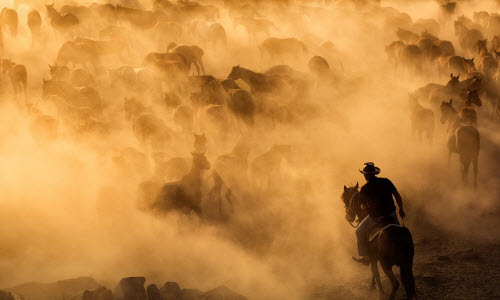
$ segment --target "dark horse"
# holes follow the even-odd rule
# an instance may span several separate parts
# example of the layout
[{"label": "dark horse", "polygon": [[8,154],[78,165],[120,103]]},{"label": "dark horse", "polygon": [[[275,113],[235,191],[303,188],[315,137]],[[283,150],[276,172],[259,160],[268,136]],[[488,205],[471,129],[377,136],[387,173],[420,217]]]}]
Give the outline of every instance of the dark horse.
[{"label": "dark horse", "polygon": [[202,171],[210,169],[211,166],[204,153],[198,153],[192,152],[193,159],[191,171],[183,177],[181,181],[168,183],[163,186],[155,202],[152,206],[153,209],[164,211],[177,210],[182,212],[188,214],[192,211],[201,217],[202,213],[201,206],[202,196],[201,192],[202,178]]},{"label": "dark horse", "polygon": [[[378,266],[379,261],[384,272],[391,282],[392,286],[392,290],[389,299],[395,299],[396,292],[399,287],[399,283],[391,268],[395,265],[400,267],[400,278],[406,293],[406,299],[416,299],[416,291],[412,268],[413,264],[414,246],[412,236],[409,230],[405,227],[392,224],[378,229],[376,233],[371,235],[369,242],[369,256],[372,275],[371,289],[375,288],[375,283],[378,286],[381,299],[384,297],[384,291],[381,282]],[[344,186],[344,191],[341,197],[345,205],[346,215],[346,220],[354,227],[358,227],[351,224],[356,220],[358,224],[367,216],[367,212],[362,207],[359,201],[358,183],[353,187],[348,187]]]}]

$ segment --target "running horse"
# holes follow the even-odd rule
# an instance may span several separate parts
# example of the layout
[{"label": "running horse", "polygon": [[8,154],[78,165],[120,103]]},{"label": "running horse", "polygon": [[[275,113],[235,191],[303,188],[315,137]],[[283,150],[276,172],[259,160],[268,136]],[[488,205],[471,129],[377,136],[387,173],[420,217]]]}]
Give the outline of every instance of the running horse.
[{"label": "running horse", "polygon": [[[370,236],[369,241],[369,256],[372,275],[371,288],[374,289],[377,284],[380,294],[380,298],[383,299],[385,295],[381,282],[378,266],[379,261],[384,272],[391,282],[392,286],[392,290],[388,299],[393,300],[400,285],[391,268],[395,265],[400,267],[400,278],[406,293],[406,299],[416,299],[416,291],[412,268],[413,266],[414,246],[412,236],[408,228],[393,224],[391,224],[381,228],[377,228]],[[353,223],[356,219],[358,224],[368,215],[366,211],[359,202],[359,198],[358,183],[354,187],[345,187],[341,197],[345,205],[346,217],[347,221],[354,227]]]}]

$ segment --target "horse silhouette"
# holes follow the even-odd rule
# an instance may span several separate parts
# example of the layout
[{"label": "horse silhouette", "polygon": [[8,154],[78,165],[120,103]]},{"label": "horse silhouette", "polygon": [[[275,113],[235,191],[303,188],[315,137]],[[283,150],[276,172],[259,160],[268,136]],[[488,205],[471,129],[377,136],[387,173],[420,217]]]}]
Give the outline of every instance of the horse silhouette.
[{"label": "horse silhouette", "polygon": [[201,190],[202,182],[202,175],[203,171],[210,169],[211,166],[204,153],[196,153],[191,153],[193,158],[192,167],[189,173],[183,177],[180,181],[167,183],[162,187],[160,192],[155,201],[151,207],[153,210],[165,212],[175,210],[188,214],[192,212],[196,213],[200,218],[202,214],[201,204],[202,200],[202,194]]},{"label": "horse silhouette", "polygon": [[[395,265],[400,267],[400,278],[406,293],[406,299],[416,299],[416,291],[412,268],[413,268],[414,246],[412,236],[408,228],[393,224],[376,229],[369,239],[369,257],[372,275],[371,289],[375,288],[376,283],[382,300],[384,297],[384,291],[382,286],[378,266],[379,262],[385,274],[390,280],[392,285],[392,289],[388,299],[394,300],[397,290],[400,285],[391,268]],[[351,224],[357,218],[359,223],[367,216],[366,210],[362,209],[358,199],[359,194],[358,187],[358,183],[353,187],[345,187],[341,197],[344,203],[346,212],[346,220]]]},{"label": "horse silhouette", "polygon": [[472,162],[474,177],[474,187],[477,186],[478,160],[480,148],[480,135],[477,129],[471,124],[462,119],[459,114],[452,105],[454,99],[450,99],[450,101],[448,102],[443,101],[440,108],[441,110],[441,124],[449,123],[448,130],[449,134],[448,141],[448,162],[452,153],[458,153],[461,166],[461,170],[462,180],[465,186],[467,184],[468,172],[469,168]]}]

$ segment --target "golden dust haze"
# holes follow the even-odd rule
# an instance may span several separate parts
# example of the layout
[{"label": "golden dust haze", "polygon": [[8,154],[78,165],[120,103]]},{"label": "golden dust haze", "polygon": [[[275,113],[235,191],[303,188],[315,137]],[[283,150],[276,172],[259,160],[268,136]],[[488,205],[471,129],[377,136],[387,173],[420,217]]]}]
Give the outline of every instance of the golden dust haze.
[{"label": "golden dust haze", "polygon": [[[381,10],[347,1],[247,1],[258,8],[259,18],[273,22],[268,33],[260,32],[252,36],[241,26],[235,26],[235,15],[227,1],[199,0],[201,4],[217,7],[220,15],[214,20],[193,19],[177,20],[183,32],[177,37],[165,35],[162,43],[153,28],[143,28],[124,22],[114,24],[127,30],[122,40],[127,50],[124,55],[109,55],[102,59],[100,68],[90,70],[105,108],[94,117],[105,130],[84,127],[78,131],[70,129],[67,120],[75,117],[56,108],[52,100],[42,96],[43,81],[51,78],[49,65],[54,65],[61,45],[72,38],[53,30],[42,0],[3,0],[1,7],[16,8],[19,17],[18,34],[14,38],[6,26],[2,26],[3,46],[1,57],[26,66],[28,77],[26,105],[22,96],[16,96],[6,73],[1,73],[0,153],[0,287],[9,287],[28,281],[48,282],[88,275],[113,289],[120,277],[145,276],[148,282],[177,281],[182,286],[206,290],[223,284],[252,299],[306,299],[316,285],[349,285],[351,281],[369,280],[369,271],[354,264],[351,259],[357,248],[353,229],[345,221],[344,203],[339,199],[345,185],[364,184],[364,179],[358,171],[366,161],[374,161],[382,170],[381,176],[390,178],[401,193],[407,207],[407,225],[412,230],[428,220],[450,232],[470,233],[471,228],[460,219],[474,220],[496,204],[499,190],[498,159],[500,136],[494,109],[486,104],[478,110],[478,128],[482,137],[477,190],[462,186],[456,155],[447,166],[446,127],[436,118],[435,136],[432,145],[411,135],[408,93],[431,82],[445,84],[450,76],[438,72],[433,64],[424,66],[421,74],[394,68],[384,48],[396,39],[397,24],[391,24]],[[248,171],[248,180],[235,189],[234,209],[226,221],[209,221],[190,215],[176,214],[158,215],[139,208],[138,191],[141,183],[154,178],[158,151],[135,136],[132,123],[124,117],[123,98],[135,96],[170,129],[171,138],[161,152],[163,159],[178,157],[191,159],[194,138],[191,132],[184,132],[174,120],[172,107],[164,108],[152,88],[130,95],[130,87],[113,84],[111,70],[126,65],[141,67],[144,57],[151,52],[165,52],[170,41],[202,47],[205,72],[220,80],[227,78],[233,66],[237,65],[261,73],[276,65],[287,64],[306,78],[309,89],[296,100],[293,95],[281,95],[273,101],[283,104],[299,101],[301,105],[287,107],[293,117],[277,120],[262,113],[251,126],[231,116],[222,128],[203,118],[203,107],[195,107],[192,131],[207,137],[206,157],[213,167],[204,173],[204,193],[208,188],[216,160],[242,142],[248,145],[249,170],[228,170],[230,175]],[[462,51],[455,36],[452,17],[447,22],[440,13],[438,1],[381,1],[381,6],[394,8],[409,15],[414,21],[420,18],[434,18],[440,22],[439,38],[452,41],[458,54]],[[268,37],[295,38],[303,42],[308,51],[271,58],[260,53],[259,44]],[[290,145],[289,152],[275,173],[252,172],[251,163],[274,145]],[[70,34],[96,39],[108,22],[95,17]],[[499,9],[495,1],[461,1],[459,14],[472,18],[474,11]],[[328,61],[332,74],[316,77],[308,67],[308,60],[318,54]],[[203,29],[214,22],[220,23],[226,32],[227,46],[211,42]],[[39,40],[34,42],[26,20],[30,9],[39,10],[42,21]],[[163,82],[161,93],[177,93],[183,104],[190,106],[189,88],[181,94],[173,85]],[[48,135],[36,120],[42,115],[54,118],[57,122],[55,133]],[[108,3],[152,9],[153,0],[124,1],[113,0]],[[64,5],[91,5],[92,1],[54,0],[54,8],[59,9]],[[270,188],[259,188],[260,176],[271,176]],[[140,156],[125,156],[124,147],[133,147]],[[365,291],[352,291],[357,295],[364,295]],[[320,47],[329,40],[331,47]],[[249,89],[239,80],[240,87]]]}]

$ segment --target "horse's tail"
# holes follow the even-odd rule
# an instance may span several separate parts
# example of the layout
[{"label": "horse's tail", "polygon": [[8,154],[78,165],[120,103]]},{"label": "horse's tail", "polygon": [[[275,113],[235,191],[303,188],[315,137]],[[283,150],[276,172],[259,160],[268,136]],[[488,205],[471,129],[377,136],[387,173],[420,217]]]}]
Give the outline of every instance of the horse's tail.
[{"label": "horse's tail", "polygon": [[416,299],[416,291],[415,282],[412,269],[412,262],[408,264],[402,264],[400,267],[400,273],[401,281],[405,289],[406,295],[406,299]]},{"label": "horse's tail", "polygon": [[400,271],[401,281],[405,288],[407,299],[416,299],[416,291],[412,268],[413,264],[414,250],[414,245],[411,233],[406,227],[396,226],[389,226],[381,233],[380,240],[380,250],[383,256],[389,259],[392,263],[400,266]]},{"label": "horse's tail", "polygon": [[400,276],[406,292],[407,299],[416,299],[416,290],[412,267],[413,265],[414,249],[414,245],[411,233],[408,228],[404,227],[399,227],[398,242],[399,254]]}]

